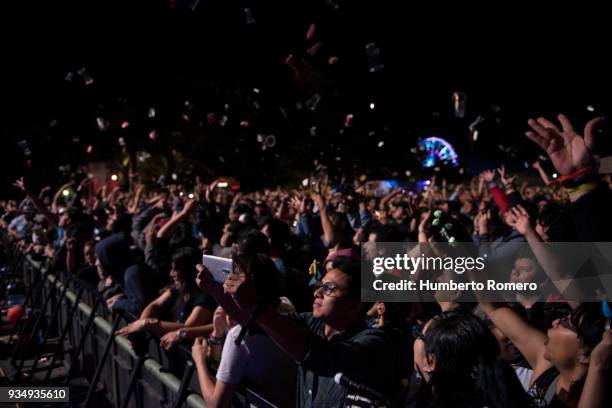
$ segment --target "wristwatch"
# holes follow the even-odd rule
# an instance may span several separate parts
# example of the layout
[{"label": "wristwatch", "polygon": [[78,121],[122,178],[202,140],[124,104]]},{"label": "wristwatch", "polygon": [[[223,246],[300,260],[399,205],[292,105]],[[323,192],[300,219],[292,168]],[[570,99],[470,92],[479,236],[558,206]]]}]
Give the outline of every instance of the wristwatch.
[{"label": "wristwatch", "polygon": [[185,339],[187,334],[184,328],[181,328],[177,330],[177,332],[176,336],[180,339],[182,340]]}]

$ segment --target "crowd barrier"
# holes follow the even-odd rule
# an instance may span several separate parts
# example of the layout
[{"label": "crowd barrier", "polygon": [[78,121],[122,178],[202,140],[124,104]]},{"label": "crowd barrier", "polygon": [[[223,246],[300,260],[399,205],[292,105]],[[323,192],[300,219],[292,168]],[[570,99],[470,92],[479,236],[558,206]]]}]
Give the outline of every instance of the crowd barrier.
[{"label": "crowd barrier", "polygon": [[[27,319],[22,319],[21,324],[15,326],[9,338],[9,344],[11,364],[15,367],[13,383],[27,385],[38,381],[37,385],[54,385],[71,386],[71,399],[77,401],[75,405],[90,407],[181,407],[202,408],[207,406],[199,393],[199,386],[190,348],[182,344],[167,352],[159,346],[159,339],[143,333],[137,340],[145,351],[135,354],[133,344],[127,338],[114,335],[115,331],[136,317],[122,314],[109,314],[102,299],[96,290],[65,272],[53,270],[47,263],[40,263],[14,249],[9,258],[13,275],[3,274],[0,283],[3,289],[10,279],[22,279],[26,288],[24,308],[29,311]],[[272,408],[276,407],[253,390],[241,385],[235,395],[234,406]],[[71,385],[75,378],[86,378],[81,395],[75,396]],[[27,357],[23,350],[32,347],[34,357]],[[58,381],[58,369],[61,374]]]}]

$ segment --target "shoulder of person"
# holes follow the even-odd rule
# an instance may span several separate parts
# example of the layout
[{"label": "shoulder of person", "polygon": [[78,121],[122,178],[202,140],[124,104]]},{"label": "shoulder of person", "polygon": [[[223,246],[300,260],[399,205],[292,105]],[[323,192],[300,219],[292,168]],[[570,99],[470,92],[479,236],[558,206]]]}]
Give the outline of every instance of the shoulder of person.
[{"label": "shoulder of person", "polygon": [[311,330],[324,323],[318,319],[314,318],[312,312],[304,312],[300,313],[296,312],[286,313],[282,314],[282,315],[296,323],[309,328]]}]

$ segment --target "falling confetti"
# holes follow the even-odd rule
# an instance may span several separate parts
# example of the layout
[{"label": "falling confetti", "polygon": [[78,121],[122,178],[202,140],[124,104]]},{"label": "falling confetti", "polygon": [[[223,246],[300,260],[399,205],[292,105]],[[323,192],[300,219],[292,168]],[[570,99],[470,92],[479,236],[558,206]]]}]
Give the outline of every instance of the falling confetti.
[{"label": "falling confetti", "polygon": [[104,132],[107,130],[110,125],[110,123],[105,119],[101,117],[97,117],[96,120],[97,126],[99,130],[99,131]]},{"label": "falling confetti", "polygon": [[[321,95],[317,93],[314,93],[305,103],[308,109],[312,111],[316,110],[316,109],[319,104],[321,100]],[[299,111],[302,108],[298,108]]]},{"label": "falling confetti", "polygon": [[349,128],[347,127],[351,127],[353,123],[354,115],[352,114],[347,114],[345,117],[344,123],[344,127]]},{"label": "falling confetti", "polygon": [[374,73],[382,71],[384,69],[384,65],[380,58],[380,50],[375,43],[369,43],[365,46],[368,63],[368,68],[370,73]]},{"label": "falling confetti", "polygon": [[81,67],[77,72],[80,77],[84,80],[86,86],[87,85],[91,85],[94,81],[92,77],[90,75],[85,67]]},{"label": "falling confetti", "polygon": [[26,140],[21,140],[17,142],[17,143],[20,148],[25,156],[28,156],[32,154],[31,150],[30,149]]},{"label": "falling confetti", "polygon": [[306,39],[310,41],[313,37],[315,32],[316,27],[314,23],[311,23],[306,34]]},{"label": "falling confetti", "polygon": [[464,118],[466,111],[466,101],[467,97],[465,93],[461,92],[454,92],[452,97],[454,112],[456,118]]},{"label": "falling confetti", "polygon": [[249,24],[254,24],[256,21],[250,8],[245,8],[244,11],[246,19],[246,23]]}]

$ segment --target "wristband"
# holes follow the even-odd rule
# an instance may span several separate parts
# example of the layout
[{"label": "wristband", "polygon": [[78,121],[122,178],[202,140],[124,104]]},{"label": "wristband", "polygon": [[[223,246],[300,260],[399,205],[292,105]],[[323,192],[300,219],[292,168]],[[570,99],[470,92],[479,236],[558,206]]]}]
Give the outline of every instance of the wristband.
[{"label": "wristband", "polygon": [[214,345],[223,345],[225,340],[225,336],[221,337],[213,337],[211,332],[211,334],[207,340],[209,344]]},{"label": "wristband", "polygon": [[574,188],[579,186],[588,182],[594,181],[596,177],[596,171],[593,166],[589,166],[578,170],[573,173],[559,177],[556,181],[564,187],[567,188]]},{"label": "wristband", "polygon": [[584,183],[574,188],[565,188],[568,194],[571,201],[575,201],[576,200],[583,195],[592,191],[596,189],[600,184],[599,182],[593,181],[592,182]]}]

